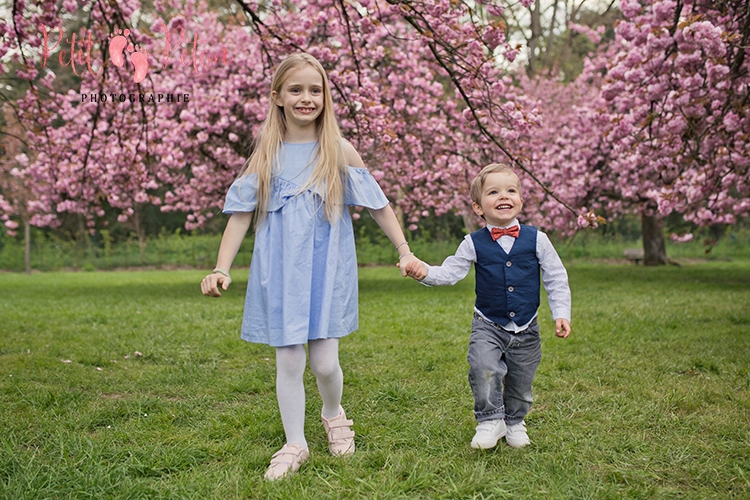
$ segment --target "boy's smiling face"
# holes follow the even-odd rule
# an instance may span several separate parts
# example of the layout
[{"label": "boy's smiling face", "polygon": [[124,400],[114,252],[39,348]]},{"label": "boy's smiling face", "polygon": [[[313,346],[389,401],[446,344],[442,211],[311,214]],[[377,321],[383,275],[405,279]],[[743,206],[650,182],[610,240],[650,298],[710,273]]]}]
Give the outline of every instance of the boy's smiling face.
[{"label": "boy's smiling face", "polygon": [[473,201],[472,206],[476,214],[483,217],[488,225],[503,227],[509,225],[521,211],[523,204],[518,177],[513,174],[505,172],[493,172],[486,177],[481,193],[481,206]]}]

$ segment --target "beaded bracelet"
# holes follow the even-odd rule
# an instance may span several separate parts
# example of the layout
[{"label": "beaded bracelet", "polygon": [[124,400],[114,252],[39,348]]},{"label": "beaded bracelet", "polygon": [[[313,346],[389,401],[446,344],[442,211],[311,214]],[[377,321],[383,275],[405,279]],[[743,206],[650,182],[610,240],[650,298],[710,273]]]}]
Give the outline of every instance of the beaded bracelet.
[{"label": "beaded bracelet", "polygon": [[232,279],[228,272],[220,268],[215,268],[213,271],[213,273],[218,273],[223,275],[229,279],[230,285],[232,281]]},{"label": "beaded bracelet", "polygon": [[399,255],[399,261],[400,261],[402,257],[410,255],[416,255],[412,252],[408,252],[410,253],[404,253],[406,254]]},{"label": "beaded bracelet", "polygon": [[408,242],[405,241],[402,243],[397,246],[396,245],[396,250],[398,250],[401,246],[406,245],[408,245]]}]

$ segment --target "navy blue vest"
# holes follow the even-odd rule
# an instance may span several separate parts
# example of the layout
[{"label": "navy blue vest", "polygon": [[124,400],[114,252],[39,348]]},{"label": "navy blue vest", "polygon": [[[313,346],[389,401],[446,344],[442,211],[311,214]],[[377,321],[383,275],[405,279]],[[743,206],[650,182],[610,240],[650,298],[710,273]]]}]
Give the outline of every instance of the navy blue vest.
[{"label": "navy blue vest", "polygon": [[538,230],[533,226],[520,225],[520,234],[508,255],[492,237],[488,229],[484,228],[471,234],[476,253],[475,269],[476,273],[476,307],[485,317],[498,324],[503,326],[512,321],[518,325],[524,325],[532,320],[540,305],[540,265],[536,254],[537,236]]}]

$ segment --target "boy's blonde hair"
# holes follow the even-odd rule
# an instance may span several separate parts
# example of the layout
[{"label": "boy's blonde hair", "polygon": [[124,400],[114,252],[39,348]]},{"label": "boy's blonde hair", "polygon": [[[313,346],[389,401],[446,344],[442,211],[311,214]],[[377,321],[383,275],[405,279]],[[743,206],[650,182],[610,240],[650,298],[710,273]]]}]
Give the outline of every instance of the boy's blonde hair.
[{"label": "boy's blonde hair", "polygon": [[[311,188],[319,193],[325,192],[324,202],[326,218],[333,223],[343,212],[344,202],[344,191],[348,172],[343,147],[343,141],[335,115],[328,77],[324,68],[317,59],[306,53],[298,53],[289,56],[282,61],[275,71],[271,85],[271,93],[280,93],[284,83],[291,74],[305,65],[312,66],[323,78],[324,109],[316,121],[318,145],[314,161],[315,165],[305,188]],[[283,107],[276,105],[269,95],[269,110],[255,143],[254,150],[243,168],[241,175],[254,173],[258,175],[258,185],[256,195],[257,203],[253,218],[256,230],[266,218],[275,166],[279,160],[279,153],[282,149],[286,131],[286,122]]]},{"label": "boy's blonde hair", "polygon": [[483,167],[477,176],[472,181],[470,185],[470,195],[473,202],[481,206],[482,192],[486,178],[493,173],[508,173],[516,178],[520,196],[521,193],[521,185],[520,180],[517,175],[507,164],[495,163]]}]

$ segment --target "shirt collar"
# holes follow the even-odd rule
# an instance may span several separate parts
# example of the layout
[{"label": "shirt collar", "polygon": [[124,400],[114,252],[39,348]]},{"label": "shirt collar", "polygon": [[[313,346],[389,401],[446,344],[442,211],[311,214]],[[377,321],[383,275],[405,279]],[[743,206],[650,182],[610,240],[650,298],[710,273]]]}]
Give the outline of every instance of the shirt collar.
[{"label": "shirt collar", "polygon": [[508,228],[515,226],[520,226],[519,220],[515,219],[508,225],[506,226],[494,226],[488,223],[487,222],[486,227],[489,231],[490,230],[495,227],[503,229]]}]

